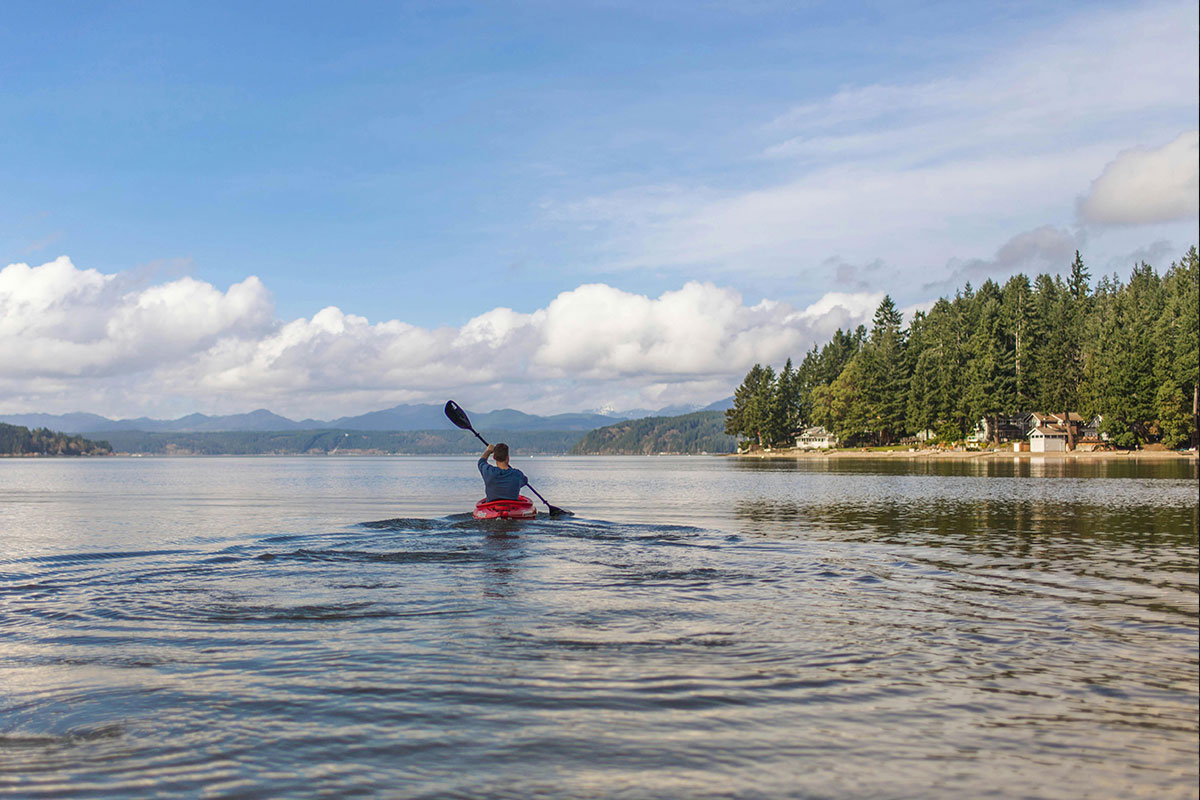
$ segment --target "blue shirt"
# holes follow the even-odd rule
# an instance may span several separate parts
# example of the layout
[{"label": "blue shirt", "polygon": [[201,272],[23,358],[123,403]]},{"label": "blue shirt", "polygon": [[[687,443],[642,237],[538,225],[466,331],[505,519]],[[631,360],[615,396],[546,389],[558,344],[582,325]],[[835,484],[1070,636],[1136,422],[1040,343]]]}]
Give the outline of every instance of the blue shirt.
[{"label": "blue shirt", "polygon": [[486,457],[481,457],[478,462],[478,467],[484,481],[487,501],[506,499],[514,500],[519,497],[520,489],[528,483],[527,478],[519,469],[514,468],[502,469],[489,463]]}]

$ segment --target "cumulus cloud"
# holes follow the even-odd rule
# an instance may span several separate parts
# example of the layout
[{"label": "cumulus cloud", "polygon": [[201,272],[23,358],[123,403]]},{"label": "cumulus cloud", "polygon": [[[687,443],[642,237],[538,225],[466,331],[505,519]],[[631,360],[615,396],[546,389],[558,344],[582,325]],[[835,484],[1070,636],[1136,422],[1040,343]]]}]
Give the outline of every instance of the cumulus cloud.
[{"label": "cumulus cloud", "polygon": [[1194,130],[1183,134],[1164,146],[1156,148],[1136,147],[1121,152],[1092,183],[1088,194],[1079,200],[1079,216],[1086,222],[1109,225],[1158,223],[1184,219],[1195,219],[1200,210],[1200,131]]},{"label": "cumulus cloud", "polygon": [[259,330],[270,323],[274,309],[268,291],[254,275],[222,292],[208,284],[188,277],[139,291],[124,291],[116,276],[76,268],[67,257],[41,265],[12,264],[0,271],[0,368],[8,378],[84,375],[103,375],[142,370],[202,351],[224,337]]},{"label": "cumulus cloud", "polygon": [[612,404],[623,407],[711,401],[730,391],[754,362],[781,363],[828,339],[835,329],[869,321],[881,293],[831,293],[804,309],[766,299],[749,305],[736,290],[696,281],[652,298],[594,282],[566,291],[532,314],[499,307],[478,315],[460,327],[425,328],[394,320],[375,323],[332,306],[291,322],[275,319],[267,288],[253,276],[222,291],[202,281],[187,278],[123,292],[123,276],[76,269],[66,257],[35,267],[17,263],[0,271],[0,384],[10,412],[87,410],[126,416],[154,411],[227,413],[265,406],[292,416],[335,416],[378,409],[400,402],[433,402],[452,395],[479,408],[513,404],[542,414]]}]

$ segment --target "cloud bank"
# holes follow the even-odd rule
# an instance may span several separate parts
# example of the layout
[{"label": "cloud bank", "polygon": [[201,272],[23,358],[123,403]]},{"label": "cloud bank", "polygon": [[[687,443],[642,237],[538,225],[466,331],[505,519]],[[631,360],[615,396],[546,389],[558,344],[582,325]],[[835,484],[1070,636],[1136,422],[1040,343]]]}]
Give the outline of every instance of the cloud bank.
[{"label": "cloud bank", "polygon": [[332,306],[291,322],[276,319],[270,293],[257,277],[249,277],[224,291],[191,277],[151,286],[133,286],[128,276],[77,268],[65,256],[39,266],[12,264],[0,271],[0,387],[6,412],[86,410],[121,416],[144,414],[231,413],[263,406],[291,416],[330,417],[373,410],[402,402],[438,402],[452,396],[479,409],[510,406],[546,413],[605,406],[631,407],[682,402],[708,403],[728,393],[754,362],[779,363],[827,340],[836,329],[868,322],[883,294],[866,292],[830,293],[803,310],[767,299],[749,306],[735,290],[697,281],[652,298],[594,282],[561,293],[543,308],[527,313],[505,308],[490,309],[458,327],[425,328],[394,320],[375,323]]}]

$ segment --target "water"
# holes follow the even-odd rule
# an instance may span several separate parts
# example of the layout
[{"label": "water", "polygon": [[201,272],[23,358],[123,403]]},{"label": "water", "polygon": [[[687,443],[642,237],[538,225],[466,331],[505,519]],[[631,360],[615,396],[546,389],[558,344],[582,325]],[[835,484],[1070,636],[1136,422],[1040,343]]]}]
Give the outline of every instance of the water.
[{"label": "water", "polygon": [[34,797],[738,797],[1197,797],[1197,473],[1194,463],[751,461],[711,458],[560,458],[517,461],[549,501],[576,511],[576,518],[487,525],[462,514],[482,494],[473,461],[459,458],[0,460],[0,794]]}]

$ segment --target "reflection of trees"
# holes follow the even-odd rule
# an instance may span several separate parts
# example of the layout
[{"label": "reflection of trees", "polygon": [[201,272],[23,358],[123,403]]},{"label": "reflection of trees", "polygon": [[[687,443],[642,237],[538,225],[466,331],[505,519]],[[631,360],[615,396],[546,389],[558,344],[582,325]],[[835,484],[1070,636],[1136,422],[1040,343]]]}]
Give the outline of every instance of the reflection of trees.
[{"label": "reflection of trees", "polygon": [[1190,555],[1190,568],[1194,570],[1199,508],[1145,504],[1113,506],[1048,500],[920,501],[865,501],[850,497],[838,502],[804,502],[759,499],[739,501],[734,510],[746,534],[776,536],[783,534],[928,547],[945,547],[997,557],[1015,557],[1051,561],[1069,561],[1098,550],[1116,557],[1116,553],[1166,547]]},{"label": "reflection of trees", "polygon": [[902,453],[895,456],[854,458],[844,457],[803,456],[794,458],[739,458],[734,460],[734,468],[741,471],[792,472],[827,474],[862,474],[973,477],[1151,478],[1198,479],[1197,461],[1183,458],[1161,459],[1139,459],[1135,457],[1084,459],[1033,456],[1017,458],[993,457],[931,458],[909,458]]}]

